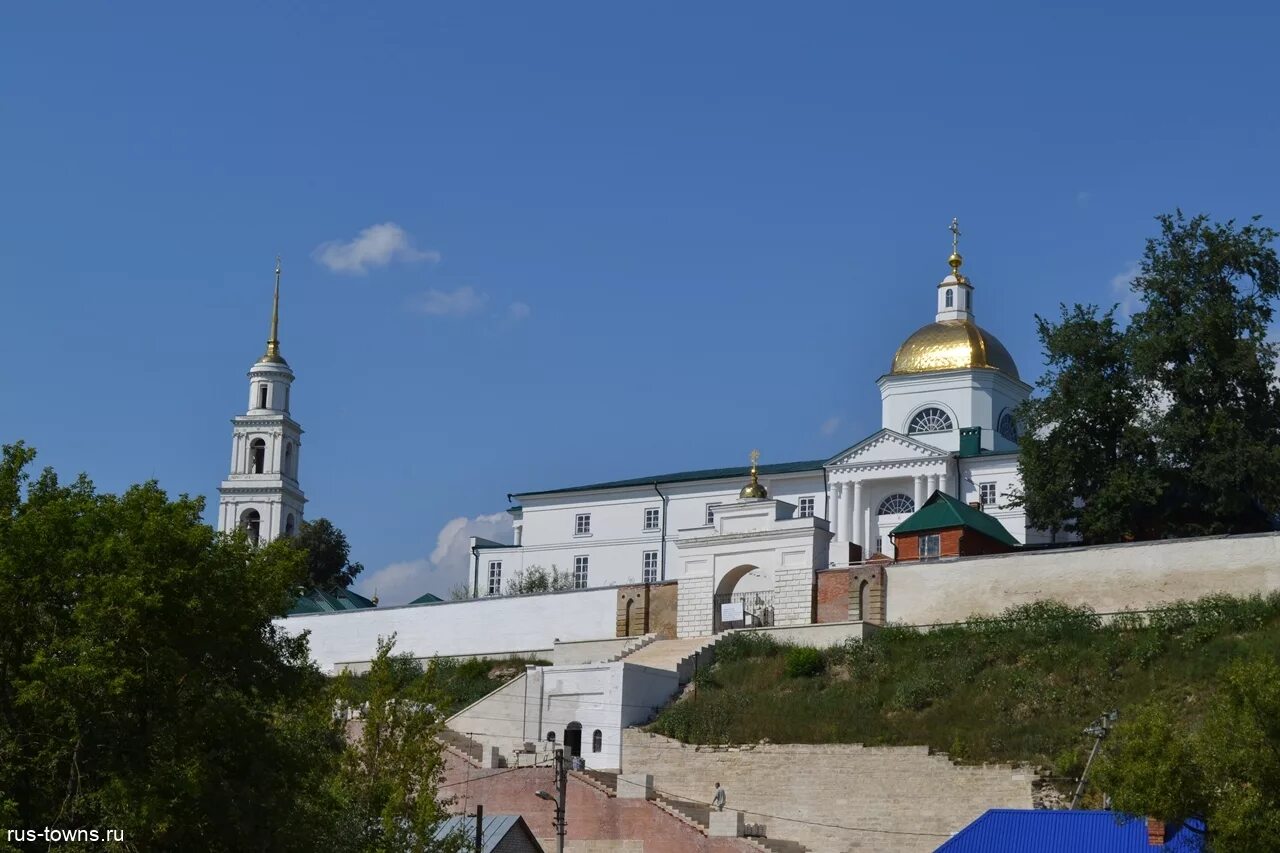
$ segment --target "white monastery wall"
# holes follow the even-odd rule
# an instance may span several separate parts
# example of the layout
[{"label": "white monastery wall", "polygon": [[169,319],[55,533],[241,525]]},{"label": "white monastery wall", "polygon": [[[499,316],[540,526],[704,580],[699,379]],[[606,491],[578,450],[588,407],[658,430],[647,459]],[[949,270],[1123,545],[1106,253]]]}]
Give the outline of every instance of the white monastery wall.
[{"label": "white monastery wall", "polygon": [[1280,533],[1170,540],[886,566],[886,619],[914,626],[961,621],[974,614],[995,614],[1010,606],[1051,599],[1074,605],[1088,604],[1100,613],[1148,608],[1180,599],[1196,599],[1215,592],[1242,595],[1280,591]]},{"label": "white monastery wall", "polygon": [[347,666],[358,671],[375,655],[378,638],[396,634],[396,653],[408,652],[417,658],[466,655],[499,657],[513,654],[549,656],[557,640],[565,642],[611,638],[616,634],[616,590],[611,587],[534,595],[472,599],[464,601],[389,607],[296,616],[276,620],[276,624],[293,634],[308,630],[312,658],[323,672],[337,672]]}]

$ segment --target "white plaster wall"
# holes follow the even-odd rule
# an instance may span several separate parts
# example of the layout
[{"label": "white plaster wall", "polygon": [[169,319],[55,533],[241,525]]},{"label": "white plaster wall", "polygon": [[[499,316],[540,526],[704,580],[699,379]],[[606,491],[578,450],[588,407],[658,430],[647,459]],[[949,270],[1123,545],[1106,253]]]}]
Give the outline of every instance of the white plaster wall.
[{"label": "white plaster wall", "polygon": [[838,646],[851,639],[864,639],[878,627],[866,622],[841,622],[790,626],[775,626],[760,628],[733,629],[733,632],[746,632],[767,635],[780,643],[821,648],[828,648]]},{"label": "white plaster wall", "polygon": [[312,658],[323,671],[334,672],[344,664],[366,663],[374,657],[378,638],[396,634],[396,653],[407,652],[418,658],[461,655],[500,656],[541,652],[554,647],[556,641],[593,640],[613,637],[616,632],[616,589],[605,588],[525,596],[501,597],[295,616],[276,620],[277,625],[294,634],[308,630]]},{"label": "white plaster wall", "polygon": [[914,626],[961,621],[972,615],[997,613],[1010,606],[1051,599],[1074,605],[1088,604],[1100,613],[1147,608],[1181,599],[1193,599],[1217,592],[1242,595],[1280,591],[1280,533],[1245,536],[1185,539],[892,565],[886,567],[886,613],[888,620]]},{"label": "white plaster wall", "polygon": [[[667,499],[665,562],[661,528],[652,532],[643,529],[645,508],[662,508],[663,502],[651,486],[523,498],[522,544],[519,548],[479,550],[481,592],[485,591],[488,560],[502,559],[504,581],[516,571],[538,566],[572,572],[576,555],[589,557],[589,587],[641,582],[644,551],[659,550],[659,580],[679,578],[682,569],[676,550],[682,531],[705,535],[713,529],[704,523],[708,503],[733,503],[747,479],[741,478],[658,485]],[[826,495],[822,470],[794,474],[760,476],[771,496],[797,506],[801,497],[813,497],[816,516],[826,518]],[[591,535],[575,536],[575,518],[578,513],[591,513]]]},{"label": "white plaster wall", "polygon": [[1028,543],[1028,533],[1025,513],[1022,509],[1009,506],[1006,495],[1021,488],[1021,484],[1016,456],[975,457],[959,459],[960,477],[959,490],[952,493],[966,504],[980,500],[979,483],[986,482],[995,482],[998,504],[984,507],[984,511],[999,521],[1021,543]]}]

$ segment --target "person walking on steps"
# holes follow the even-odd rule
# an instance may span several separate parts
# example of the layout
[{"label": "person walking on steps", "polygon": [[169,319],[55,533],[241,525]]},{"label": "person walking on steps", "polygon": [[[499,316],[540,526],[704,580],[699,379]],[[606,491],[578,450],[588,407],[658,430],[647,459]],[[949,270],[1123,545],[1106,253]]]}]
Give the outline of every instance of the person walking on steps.
[{"label": "person walking on steps", "polygon": [[719,782],[716,782],[713,797],[711,804],[712,809],[723,812],[726,800],[726,794],[725,789],[721,787]]}]

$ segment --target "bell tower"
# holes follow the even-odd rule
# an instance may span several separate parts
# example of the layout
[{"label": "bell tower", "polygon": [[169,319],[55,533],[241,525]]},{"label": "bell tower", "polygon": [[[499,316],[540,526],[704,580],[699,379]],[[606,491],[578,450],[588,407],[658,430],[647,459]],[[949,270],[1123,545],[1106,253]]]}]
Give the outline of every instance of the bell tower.
[{"label": "bell tower", "polygon": [[232,418],[233,434],[230,473],[220,486],[218,530],[229,533],[243,527],[252,541],[264,544],[284,535],[293,536],[301,522],[305,497],[298,484],[298,474],[301,428],[290,415],[290,391],[294,373],[280,353],[278,334],[281,266],[277,257],[275,272],[275,286],[270,331],[265,353],[248,371],[249,397],[246,413]]}]

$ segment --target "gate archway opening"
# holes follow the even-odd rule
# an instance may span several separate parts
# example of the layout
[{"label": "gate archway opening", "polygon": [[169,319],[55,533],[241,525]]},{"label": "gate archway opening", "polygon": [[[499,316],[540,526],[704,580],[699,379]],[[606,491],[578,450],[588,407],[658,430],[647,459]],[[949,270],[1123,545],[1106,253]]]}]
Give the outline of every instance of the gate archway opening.
[{"label": "gate archway opening", "polygon": [[713,630],[717,633],[730,628],[770,626],[774,623],[773,579],[770,574],[754,564],[742,564],[726,572],[718,581],[713,598]]}]

